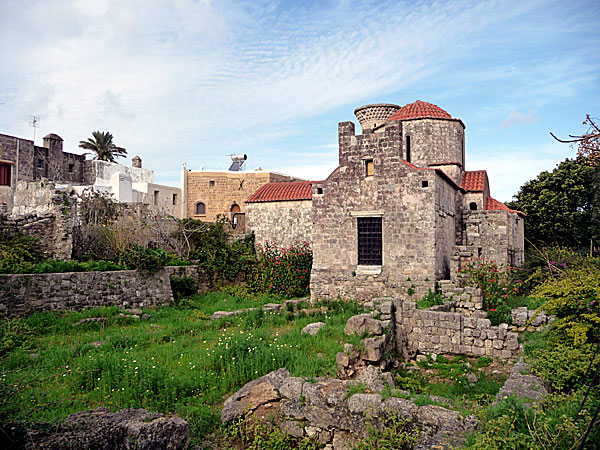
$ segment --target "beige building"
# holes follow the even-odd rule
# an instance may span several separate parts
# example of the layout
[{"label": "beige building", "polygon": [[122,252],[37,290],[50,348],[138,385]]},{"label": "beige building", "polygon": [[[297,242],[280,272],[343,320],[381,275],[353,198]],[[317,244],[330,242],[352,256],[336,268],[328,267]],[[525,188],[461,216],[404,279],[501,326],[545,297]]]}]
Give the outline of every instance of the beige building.
[{"label": "beige building", "polygon": [[196,171],[188,170],[184,166],[182,172],[182,192],[184,200],[183,210],[186,217],[210,222],[214,222],[220,214],[232,219],[236,216],[243,216],[246,210],[245,201],[262,186],[268,183],[278,181],[295,181],[293,177],[269,171],[259,169],[251,171],[208,171],[200,170]]}]

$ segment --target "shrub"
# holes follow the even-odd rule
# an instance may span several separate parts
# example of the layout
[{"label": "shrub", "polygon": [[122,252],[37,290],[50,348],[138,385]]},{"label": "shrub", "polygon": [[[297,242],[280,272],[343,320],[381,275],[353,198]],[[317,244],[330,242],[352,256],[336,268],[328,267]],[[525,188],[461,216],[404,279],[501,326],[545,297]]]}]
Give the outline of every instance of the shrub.
[{"label": "shrub", "polygon": [[459,271],[464,274],[469,281],[481,290],[485,309],[497,309],[504,299],[519,292],[519,288],[522,282],[515,277],[515,267],[501,265],[492,260],[488,261],[484,259],[479,258],[468,261],[464,268]]},{"label": "shrub", "polygon": [[159,249],[150,249],[136,244],[132,244],[119,254],[119,263],[124,265],[129,269],[136,269],[141,272],[150,273],[155,273],[163,267],[168,259],[167,253]]},{"label": "shrub", "polygon": [[289,248],[280,248],[267,242],[264,247],[258,245],[257,252],[257,261],[254,266],[248,282],[254,291],[268,293],[290,298],[304,296],[309,293],[310,275],[312,264],[312,250],[307,242],[297,245],[293,245]]},{"label": "shrub", "polygon": [[417,443],[419,432],[411,423],[394,415],[385,419],[382,424],[378,424],[377,428],[368,424],[368,437],[357,444],[353,449],[357,450],[412,450]]},{"label": "shrub", "polygon": [[29,264],[40,260],[42,255],[40,249],[38,240],[32,237],[26,236],[15,230],[9,230],[4,223],[5,219],[0,215],[0,273],[12,273]]},{"label": "shrub", "polygon": [[600,270],[594,267],[589,266],[577,269],[569,270],[559,277],[548,279],[545,283],[534,290],[532,295],[546,300],[544,308],[548,314],[556,315],[557,319],[554,323],[556,329],[563,332],[572,339],[575,345],[594,340],[600,338],[600,309],[599,305],[600,297]]},{"label": "shrub", "polygon": [[194,279],[190,277],[186,276],[171,275],[170,279],[170,283],[174,299],[176,302],[181,299],[191,296],[197,293],[197,285]]},{"label": "shrub", "polygon": [[428,294],[424,296],[419,300],[417,301],[417,305],[418,309],[426,309],[436,305],[444,305],[444,297],[439,293],[433,293],[429,288]]}]

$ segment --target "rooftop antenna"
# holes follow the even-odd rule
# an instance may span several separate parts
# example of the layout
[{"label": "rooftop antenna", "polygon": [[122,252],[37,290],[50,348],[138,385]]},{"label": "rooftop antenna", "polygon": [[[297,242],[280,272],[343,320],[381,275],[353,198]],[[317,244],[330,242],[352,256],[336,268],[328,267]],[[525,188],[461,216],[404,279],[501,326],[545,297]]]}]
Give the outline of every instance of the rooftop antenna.
[{"label": "rooftop antenna", "polygon": [[30,120],[29,122],[31,127],[33,127],[34,132],[33,139],[35,145],[36,131],[36,130],[39,126],[39,119],[38,117],[34,115],[30,115]]},{"label": "rooftop antenna", "polygon": [[231,154],[233,155],[228,155],[231,157],[232,163],[229,169],[227,170],[232,171],[240,171],[244,170],[246,161],[247,159],[247,155],[245,154],[237,154],[239,155]]}]

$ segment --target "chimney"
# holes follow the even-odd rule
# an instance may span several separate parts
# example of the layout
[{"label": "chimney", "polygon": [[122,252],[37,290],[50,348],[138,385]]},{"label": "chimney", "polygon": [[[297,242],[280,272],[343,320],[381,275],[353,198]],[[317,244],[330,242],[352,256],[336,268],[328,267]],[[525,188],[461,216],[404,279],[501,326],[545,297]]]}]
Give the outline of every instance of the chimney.
[{"label": "chimney", "polygon": [[48,149],[52,151],[58,152],[62,152],[63,148],[63,139],[56,134],[52,133],[43,137],[43,146]]},{"label": "chimney", "polygon": [[138,156],[134,156],[132,159],[132,167],[138,168],[142,168],[142,161],[140,157]]}]

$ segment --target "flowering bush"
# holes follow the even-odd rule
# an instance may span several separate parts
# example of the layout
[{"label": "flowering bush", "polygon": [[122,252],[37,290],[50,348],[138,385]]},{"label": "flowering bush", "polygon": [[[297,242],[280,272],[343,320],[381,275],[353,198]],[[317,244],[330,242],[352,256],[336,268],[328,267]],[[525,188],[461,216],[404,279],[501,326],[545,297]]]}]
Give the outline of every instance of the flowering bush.
[{"label": "flowering bush", "polygon": [[488,261],[482,258],[478,258],[469,261],[459,272],[465,275],[469,281],[481,290],[483,298],[483,303],[486,310],[494,312],[503,306],[503,300],[510,296],[518,294],[523,281],[516,279],[515,274],[516,267],[501,265],[492,260]]},{"label": "flowering bush", "polygon": [[312,264],[312,250],[309,244],[305,241],[289,248],[281,248],[270,243],[266,242],[264,246],[256,245],[257,253],[257,262],[253,269],[249,282],[252,289],[259,292],[264,292],[279,295],[283,297],[295,297],[304,296],[309,293],[310,275]]}]

